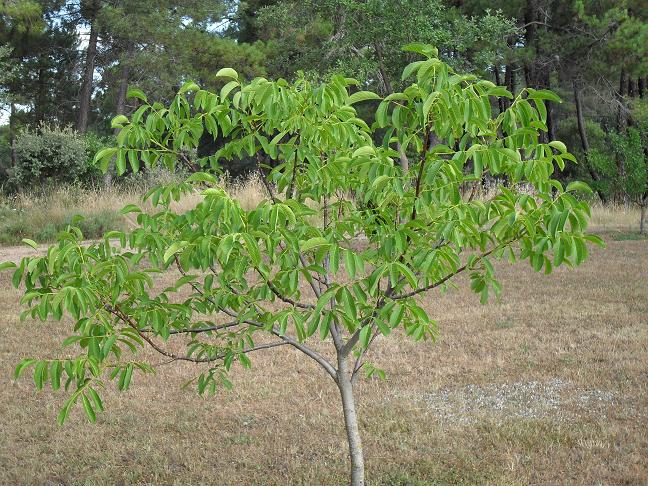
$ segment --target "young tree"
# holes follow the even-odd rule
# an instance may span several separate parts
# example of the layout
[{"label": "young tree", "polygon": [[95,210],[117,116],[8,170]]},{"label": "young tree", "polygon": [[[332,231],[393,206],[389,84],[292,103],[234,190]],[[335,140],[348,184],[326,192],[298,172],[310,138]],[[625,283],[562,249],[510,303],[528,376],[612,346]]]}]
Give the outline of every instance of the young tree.
[{"label": "young tree", "polygon": [[[218,76],[229,79],[218,95],[202,90],[192,82],[184,85],[169,107],[149,103],[141,90],[129,92],[143,103],[131,118],[117,116],[112,123],[119,128],[118,147],[102,150],[96,158],[105,167],[115,157],[118,172],[160,163],[173,168],[196,146],[203,132],[228,134],[231,140],[216,155],[199,160],[207,172],[195,173],[184,182],[156,188],[146,195],[157,210],[152,215],[131,204],[123,211],[136,213],[139,227],[130,233],[108,232],[103,241],[86,245],[79,230],[71,227],[44,256],[23,258],[13,275],[14,285],[25,284],[23,317],[61,319],[65,313],[74,317],[74,331],[64,343],[81,349],[76,359],[24,360],[16,368],[16,378],[31,365],[38,389],[49,382],[55,390],[63,383],[73,391],[58,417],[62,424],[74,404],[81,402],[91,422],[104,407],[97,392],[107,380],[116,380],[120,390],[129,388],[134,372],[149,372],[152,366],[136,358],[139,348],[150,347],[167,358],[205,364],[201,374],[193,378],[200,393],[213,393],[221,386],[230,387],[226,374],[236,362],[248,368],[252,352],[291,345],[318,364],[339,388],[349,447],[352,485],[365,484],[364,458],[353,387],[361,373],[384,375],[366,360],[377,335],[387,336],[399,329],[416,341],[436,336],[436,324],[416,300],[432,289],[445,287],[455,276],[466,273],[483,301],[500,290],[493,259],[528,260],[535,270],[548,272],[560,264],[579,265],[587,256],[587,242],[602,243],[597,237],[585,234],[589,210],[573,193],[588,186],[575,182],[565,188],[552,177],[554,166],[573,159],[561,142],[538,143],[539,132],[546,130],[544,100],[557,100],[551,92],[528,90],[511,100],[509,109],[493,118],[490,107],[501,96],[512,98],[508,91],[489,82],[456,73],[437,58],[435,48],[412,44],[406,48],[425,57],[406,67],[402,79],[417,78],[414,84],[381,100],[372,128],[356,116],[355,104],[379,98],[367,90],[349,94],[356,80],[339,76],[317,86],[302,78],[293,83],[258,78],[245,83],[232,68],[220,69]],[[217,184],[218,161],[245,152],[257,158],[268,196],[252,210],[245,210]],[[475,198],[475,191],[486,172],[510,181],[488,200]],[[197,187],[201,188],[202,200],[188,212],[176,213],[171,203]],[[153,287],[153,277],[163,273],[174,282],[161,292]],[[172,352],[168,340],[186,339],[187,353]],[[373,143],[372,132],[384,130],[383,144]],[[406,153],[410,158],[407,172],[396,161]]]}]

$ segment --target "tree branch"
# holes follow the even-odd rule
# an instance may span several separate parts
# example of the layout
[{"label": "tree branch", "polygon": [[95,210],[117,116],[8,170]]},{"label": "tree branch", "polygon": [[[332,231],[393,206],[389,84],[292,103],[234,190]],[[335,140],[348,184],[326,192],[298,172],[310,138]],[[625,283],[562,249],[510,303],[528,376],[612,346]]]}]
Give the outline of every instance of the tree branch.
[{"label": "tree branch", "polygon": [[258,267],[255,267],[255,269],[263,279],[266,284],[270,289],[278,298],[284,302],[296,307],[304,309],[313,309],[316,307],[311,304],[304,304],[293,300],[281,294],[278,290],[270,280],[266,279]]},{"label": "tree branch", "polygon": [[[449,274],[437,281],[431,284],[421,288],[402,294],[391,297],[392,300],[398,300],[411,297],[419,294],[433,289],[441,285],[468,268],[468,264],[465,264],[457,269],[456,271]],[[509,244],[517,240],[516,238],[503,245],[499,245],[484,253],[478,256],[478,259],[481,259],[491,254]]]},{"label": "tree branch", "polygon": [[[285,335],[281,335],[275,328],[272,328],[271,332],[282,339],[314,360],[323,367],[326,372],[337,382],[337,371],[326,358],[310,348]],[[231,317],[237,319],[239,315],[229,309],[219,306],[215,306],[221,311]],[[191,281],[191,285],[194,290],[213,304],[216,305],[212,298],[207,296]],[[242,320],[241,323],[252,325],[261,328],[266,328],[267,326],[263,323],[251,320]],[[185,273],[179,265],[178,259],[175,260],[183,276]]]},{"label": "tree branch", "polygon": [[[183,356],[172,353],[159,346],[154,340],[148,337],[144,331],[139,328],[135,322],[117,307],[113,307],[108,304],[104,304],[104,308],[123,322],[135,330],[141,338],[147,342],[154,350],[163,355],[174,360],[188,361],[194,363],[208,363],[224,359],[228,354],[221,354],[213,357],[201,358],[194,358],[190,356]],[[278,342],[263,344],[235,352],[235,354],[246,354],[255,351],[290,344],[285,340]]]}]

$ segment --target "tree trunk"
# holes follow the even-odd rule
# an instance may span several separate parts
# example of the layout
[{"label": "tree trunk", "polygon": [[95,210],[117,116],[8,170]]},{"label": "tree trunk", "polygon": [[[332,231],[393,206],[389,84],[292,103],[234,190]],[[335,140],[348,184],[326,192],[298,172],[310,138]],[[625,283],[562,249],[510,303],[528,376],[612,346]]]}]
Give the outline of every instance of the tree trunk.
[{"label": "tree trunk", "polygon": [[[116,115],[122,115],[126,114],[126,97],[129,79],[130,69],[127,63],[122,61],[120,72],[118,93],[116,103]],[[112,183],[112,175],[109,169],[104,176],[104,185],[109,187]],[[119,132],[119,127],[113,130],[116,137]]]},{"label": "tree trunk", "polygon": [[36,99],[34,105],[34,117],[36,122],[39,123],[43,121],[45,117],[46,91],[46,75],[45,70],[41,65],[38,70],[37,87],[37,94]]},{"label": "tree trunk", "polygon": [[[575,79],[573,82],[573,90],[576,109],[577,125],[585,161],[585,165],[590,175],[594,181],[599,181],[600,177],[596,171],[591,165],[588,157],[590,149],[582,106],[581,92]],[[601,200],[604,204],[607,200],[606,195],[599,189],[597,189],[597,193]]]},{"label": "tree trunk", "polygon": [[[617,129],[621,135],[625,135],[628,125],[628,113],[625,96],[628,83],[627,80],[627,74],[623,66],[620,73],[619,90],[617,97],[618,104]],[[617,156],[617,164],[618,176],[621,181],[626,181],[626,170],[624,158],[618,155]],[[629,202],[627,195],[625,191],[621,191],[621,193],[617,196],[627,208]]]},{"label": "tree trunk", "polygon": [[619,86],[619,90],[616,97],[618,102],[617,125],[617,130],[621,133],[625,132],[627,125],[627,111],[624,97],[626,93],[627,83],[627,75],[625,70],[622,66],[620,74]]},{"label": "tree trunk", "polygon": [[364,486],[365,480],[364,458],[361,438],[358,425],[353,389],[349,372],[347,368],[346,357],[338,355],[338,378],[337,382],[341,397],[342,403],[351,464],[350,486]]},{"label": "tree trunk", "polygon": [[[515,77],[514,66],[510,63],[506,65],[505,72],[504,83],[505,81],[505,86],[509,92],[515,96],[515,85],[516,81]],[[503,100],[505,109],[511,106],[511,100],[505,98]]]},{"label": "tree trunk", "polygon": [[16,112],[15,103],[12,101],[10,104],[9,132],[10,155],[11,167],[15,167],[17,162],[16,156],[15,143],[15,135],[16,137],[15,128],[15,120]]},{"label": "tree trunk", "polygon": [[639,232],[642,236],[646,233],[645,228],[645,222],[646,204],[642,204],[640,207],[640,227]]},{"label": "tree trunk", "polygon": [[[496,85],[501,86],[502,84],[501,76],[500,71],[500,67],[497,63],[494,67],[494,69],[495,81]],[[504,102],[505,98],[501,97],[498,97],[498,103],[499,113],[501,113],[505,111],[505,107]]]},{"label": "tree trunk", "polygon": [[628,80],[628,90],[627,88],[628,96],[631,98],[635,96],[635,81],[633,78],[629,77]]},{"label": "tree trunk", "polygon": [[91,98],[93,89],[93,79],[96,55],[97,51],[98,31],[96,21],[92,21],[88,46],[86,52],[86,57],[83,84],[79,101],[79,115],[76,128],[81,133],[85,133],[88,125],[91,102]]},{"label": "tree trunk", "polygon": [[[130,69],[127,63],[123,62],[120,71],[119,85],[118,94],[116,102],[116,115],[122,115],[126,114],[126,96],[128,87],[129,79]],[[120,129],[115,129],[115,133],[116,135]]]},{"label": "tree trunk", "polygon": [[[576,81],[573,81],[573,88],[577,119],[578,130],[579,132],[581,144],[586,160],[589,150],[589,144],[587,136],[585,123],[582,109],[582,105],[581,94]],[[595,178],[596,180],[599,178]]]}]

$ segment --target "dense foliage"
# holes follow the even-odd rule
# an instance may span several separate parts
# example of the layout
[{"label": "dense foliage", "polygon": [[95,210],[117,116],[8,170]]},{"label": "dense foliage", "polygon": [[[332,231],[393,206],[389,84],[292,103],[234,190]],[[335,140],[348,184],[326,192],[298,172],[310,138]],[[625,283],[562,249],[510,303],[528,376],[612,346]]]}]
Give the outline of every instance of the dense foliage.
[{"label": "dense foliage", "polygon": [[[500,291],[493,260],[528,261],[535,270],[550,273],[556,265],[578,265],[588,256],[587,242],[601,242],[586,232],[589,208],[574,192],[590,190],[584,183],[572,182],[566,188],[555,177],[555,169],[575,160],[561,141],[540,142],[547,121],[546,101],[560,101],[552,92],[527,88],[517,96],[487,80],[457,73],[437,58],[437,49],[416,43],[405,49],[420,58],[406,67],[401,77],[406,87],[383,98],[370,91],[358,90],[358,80],[337,75],[321,85],[300,77],[294,83],[257,78],[246,83],[233,68],[222,69],[216,74],[227,82],[218,93],[202,90],[193,82],[186,83],[168,106],[152,102],[138,89],[128,93],[141,104],[131,117],[116,116],[117,146],[99,151],[97,161],[105,170],[114,159],[118,173],[163,164],[170,168],[186,162],[186,154],[198,146],[203,136],[229,138],[217,154],[197,160],[203,169],[182,182],[156,188],[146,195],[156,209],[152,214],[133,204],[123,210],[137,214],[138,227],[129,233],[109,232],[102,241],[86,245],[78,228],[70,228],[44,256],[24,258],[14,271],[13,284],[25,286],[23,317],[40,319],[73,317],[73,330],[65,342],[78,352],[69,359],[26,359],[17,368],[16,377],[32,366],[36,385],[68,388],[72,393],[58,417],[63,423],[73,405],[80,402],[92,422],[103,408],[99,393],[109,380],[125,391],[138,373],[151,371],[151,364],[139,357],[140,348],[150,347],[167,358],[205,364],[195,377],[189,377],[201,393],[214,393],[220,386],[231,387],[227,374],[234,364],[250,367],[249,353],[288,344],[316,361],[339,387],[351,454],[353,484],[364,484],[364,467],[352,387],[361,372],[383,374],[365,359],[376,336],[402,332],[416,341],[436,336],[436,321],[418,304],[417,295],[450,285],[456,275],[467,273],[473,290],[485,300]],[[249,211],[217,185],[219,161],[244,154],[257,159],[268,196]],[[488,201],[473,197],[485,173],[508,180]],[[182,213],[175,212],[173,202],[196,188],[203,196],[194,208]],[[371,127],[358,116],[357,107],[366,102],[379,103]],[[178,338],[186,343],[186,352],[173,351],[170,341]],[[499,114],[493,108],[501,97],[509,101],[507,109]],[[160,273],[172,281],[163,289],[155,284]],[[317,339],[324,342],[316,351],[308,342]]]},{"label": "dense foliage", "polygon": [[84,181],[90,181],[98,176],[99,172],[93,162],[94,155],[103,147],[103,142],[94,135],[80,135],[69,127],[60,128],[42,124],[36,129],[26,128],[17,135],[14,146],[16,159],[16,163],[9,171],[8,183],[12,186],[19,187],[58,183],[74,183]]}]

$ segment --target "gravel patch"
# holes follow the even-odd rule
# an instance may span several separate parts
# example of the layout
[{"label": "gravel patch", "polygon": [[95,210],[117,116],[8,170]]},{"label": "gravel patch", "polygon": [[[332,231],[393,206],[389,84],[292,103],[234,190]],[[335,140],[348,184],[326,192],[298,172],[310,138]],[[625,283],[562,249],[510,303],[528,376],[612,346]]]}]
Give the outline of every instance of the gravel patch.
[{"label": "gravel patch", "polygon": [[396,392],[386,397],[387,401],[406,399],[421,402],[426,408],[428,413],[443,421],[462,424],[473,423],[485,418],[499,422],[511,419],[531,419],[550,418],[569,421],[583,416],[595,416],[606,419],[606,414],[611,407],[619,404],[619,397],[613,392],[602,390],[580,388],[569,382],[559,379],[553,379],[545,382],[535,381],[524,381],[483,385],[468,385],[461,387],[453,387],[416,395]]}]

